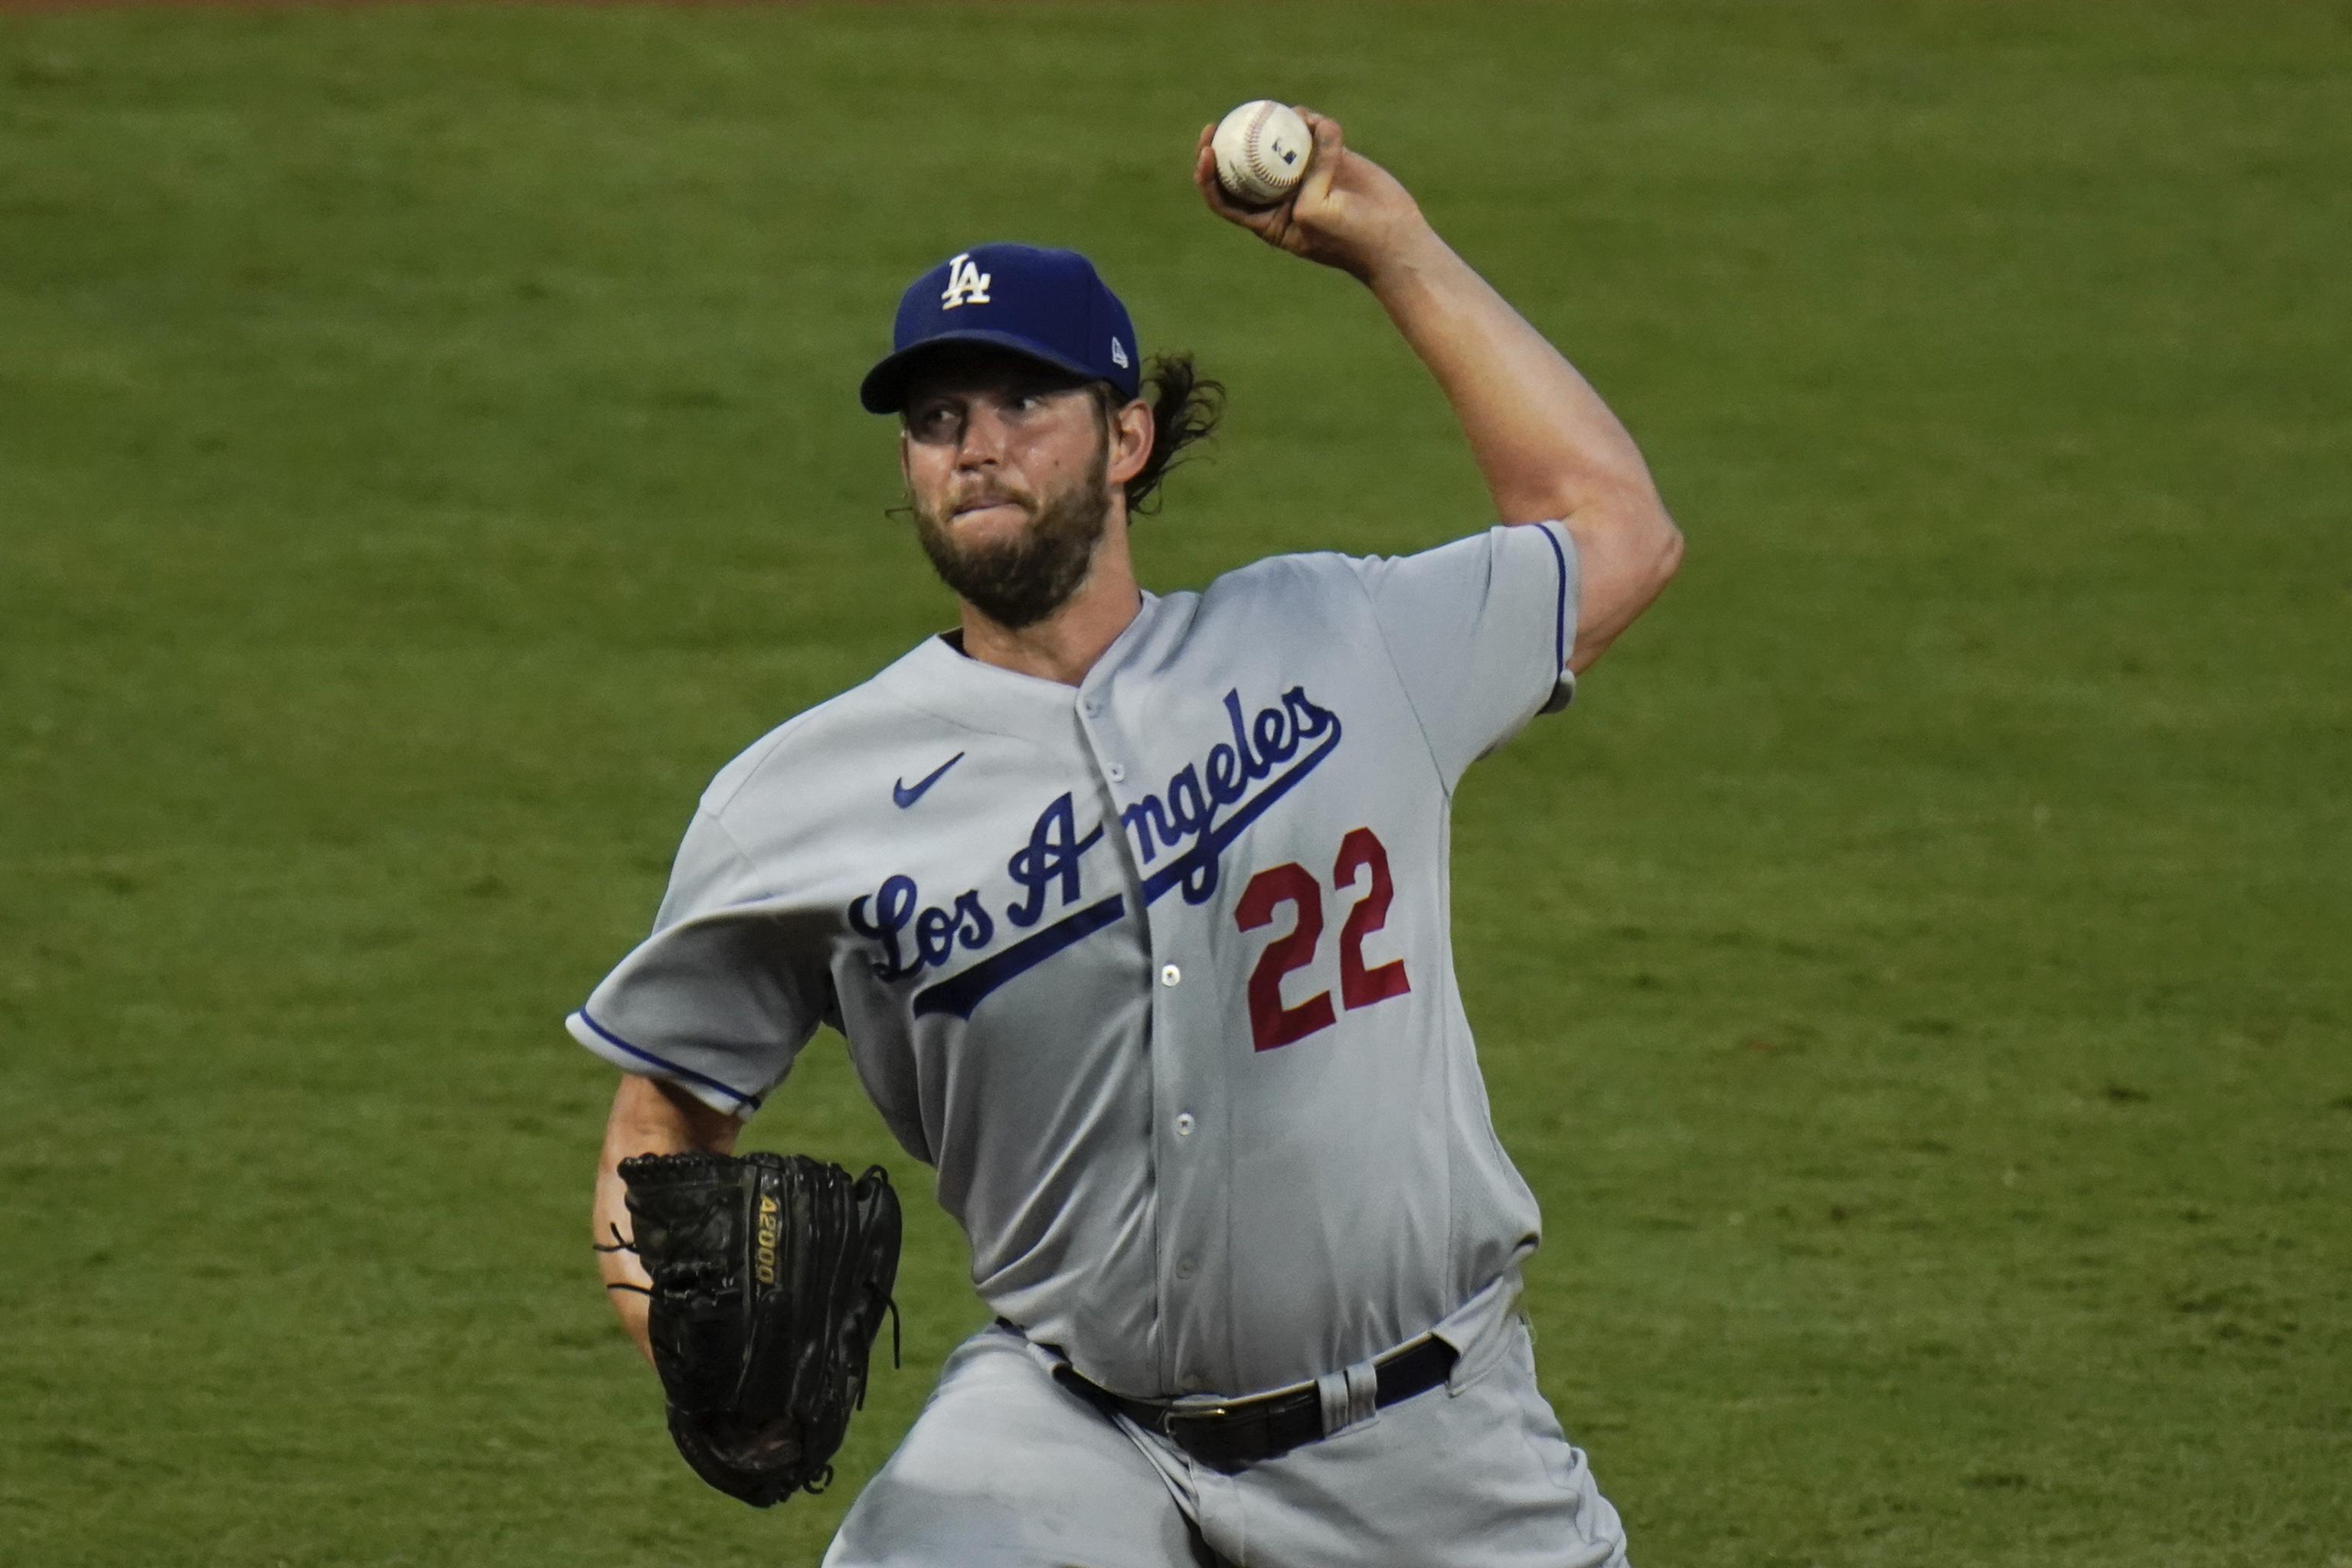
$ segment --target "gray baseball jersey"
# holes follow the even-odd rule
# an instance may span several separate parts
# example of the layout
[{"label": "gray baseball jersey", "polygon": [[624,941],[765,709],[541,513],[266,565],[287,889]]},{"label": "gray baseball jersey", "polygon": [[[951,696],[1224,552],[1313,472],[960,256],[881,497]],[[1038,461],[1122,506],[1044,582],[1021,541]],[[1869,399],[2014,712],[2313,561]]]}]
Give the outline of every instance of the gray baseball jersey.
[{"label": "gray baseball jersey", "polygon": [[864,684],[786,722],[719,773],[688,830],[655,929],[568,1021],[579,1041],[626,1070],[674,1079],[713,1105],[750,1115],[823,1022],[841,1029],[865,1088],[908,1152],[937,1168],[939,1198],[970,1237],[974,1284],[990,1307],[1102,1385],[1138,1396],[1244,1393],[1309,1380],[1422,1334],[1536,1245],[1538,1206],[1497,1142],[1452,967],[1448,879],[1450,798],[1467,764],[1570,697],[1578,563],[1564,526],[1501,526],[1408,558],[1284,555],[1219,577],[1202,592],[1153,596],[1076,689],[977,661],[934,637]]}]

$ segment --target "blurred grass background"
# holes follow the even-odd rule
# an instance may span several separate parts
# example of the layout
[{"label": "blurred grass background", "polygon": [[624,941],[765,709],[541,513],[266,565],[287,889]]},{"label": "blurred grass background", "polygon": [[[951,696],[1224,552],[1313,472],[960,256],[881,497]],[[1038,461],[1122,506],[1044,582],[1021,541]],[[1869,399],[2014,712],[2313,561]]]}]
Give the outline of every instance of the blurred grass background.
[{"label": "blurred grass background", "polygon": [[[880,1376],[832,1494],[755,1515],[691,1480],[593,1282],[584,1203],[611,1074],[561,1036],[559,1018],[643,930],[698,785],[764,728],[871,672],[952,614],[898,524],[889,427],[853,404],[904,281],[952,249],[998,237],[1086,247],[1135,309],[1148,347],[1189,346],[1233,388],[1227,431],[1139,535],[1148,582],[1185,587],[1275,549],[1406,550],[1483,525],[1485,499],[1441,401],[1355,286],[1267,253],[1199,211],[1185,179],[1192,134],[1233,102],[1271,92],[1336,113],[1469,258],[1594,377],[1643,441],[1693,546],[1684,578],[1579,701],[1472,774],[1456,818],[1458,956],[1506,1141],[1547,1204],[1531,1294],[1547,1388],[1652,1567],[1677,1564],[2352,1564],[2352,564],[2343,535],[2352,428],[2352,11],[2342,5],[1599,4],[1567,6],[1066,6],[137,11],[0,16],[0,1558],[13,1565],[810,1563],[980,1310],[959,1237],[919,1198],[902,1291],[909,1365]],[[813,1050],[753,1139],[922,1175],[888,1143],[835,1048]]]}]

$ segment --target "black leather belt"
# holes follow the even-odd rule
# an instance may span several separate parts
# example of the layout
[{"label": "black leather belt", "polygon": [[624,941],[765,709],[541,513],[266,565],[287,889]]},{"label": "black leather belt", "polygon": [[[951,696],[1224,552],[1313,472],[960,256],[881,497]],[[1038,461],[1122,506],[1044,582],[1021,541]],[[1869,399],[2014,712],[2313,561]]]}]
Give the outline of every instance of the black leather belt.
[{"label": "black leather belt", "polygon": [[[1097,1386],[1065,1363],[1055,1368],[1056,1379],[1102,1411],[1121,1415],[1166,1437],[1195,1460],[1228,1475],[1325,1436],[1321,1394],[1317,1385],[1215,1405],[1177,1405],[1127,1398]],[[1424,1392],[1445,1380],[1458,1354],[1454,1347],[1432,1336],[1375,1363],[1375,1406],[1383,1408]]]}]

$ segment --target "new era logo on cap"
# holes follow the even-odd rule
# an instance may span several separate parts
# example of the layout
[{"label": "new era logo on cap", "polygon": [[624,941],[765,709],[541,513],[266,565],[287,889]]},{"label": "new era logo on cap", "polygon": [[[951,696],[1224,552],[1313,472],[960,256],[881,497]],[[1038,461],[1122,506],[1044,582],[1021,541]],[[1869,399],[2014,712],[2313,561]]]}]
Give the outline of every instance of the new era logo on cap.
[{"label": "new era logo on cap", "polygon": [[892,352],[870,370],[860,389],[861,405],[873,413],[895,413],[903,406],[907,376],[915,359],[940,344],[961,342],[992,346],[1043,362],[1088,379],[1108,381],[1129,399],[1139,395],[1134,329],[1128,311],[1085,256],[1074,251],[1010,244],[990,244],[958,252],[910,285],[900,300],[894,327]]}]

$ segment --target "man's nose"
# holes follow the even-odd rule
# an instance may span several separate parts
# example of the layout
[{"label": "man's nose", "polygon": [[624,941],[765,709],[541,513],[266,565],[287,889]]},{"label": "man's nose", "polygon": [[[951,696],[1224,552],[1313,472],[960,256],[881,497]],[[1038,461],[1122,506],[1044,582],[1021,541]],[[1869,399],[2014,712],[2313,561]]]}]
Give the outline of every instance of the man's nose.
[{"label": "man's nose", "polygon": [[961,425],[959,456],[960,466],[971,467],[999,462],[1003,455],[1007,432],[1004,421],[993,410],[978,406],[967,412]]}]

